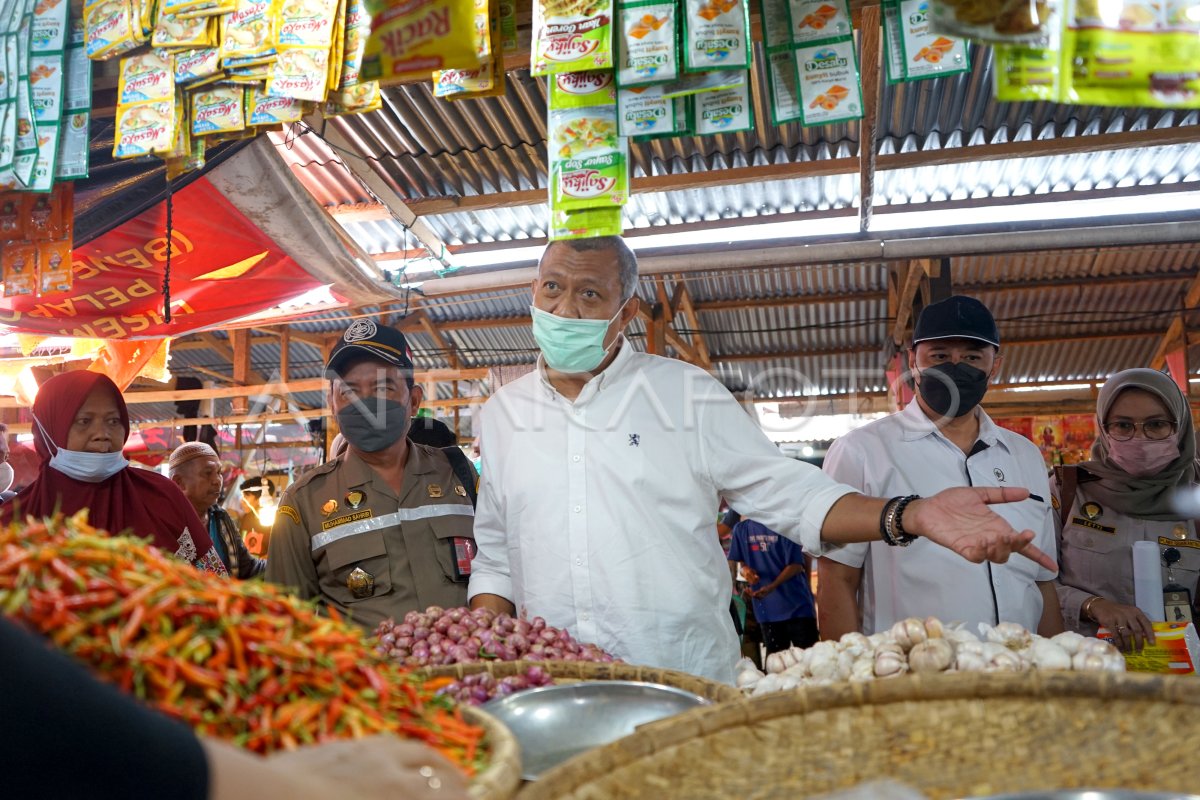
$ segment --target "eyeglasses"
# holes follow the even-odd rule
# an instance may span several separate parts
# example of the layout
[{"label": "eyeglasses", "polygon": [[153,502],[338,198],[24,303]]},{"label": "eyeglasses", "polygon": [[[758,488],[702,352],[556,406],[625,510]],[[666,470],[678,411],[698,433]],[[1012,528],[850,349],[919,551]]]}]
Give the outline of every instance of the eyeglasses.
[{"label": "eyeglasses", "polygon": [[1176,426],[1174,422],[1162,419],[1151,419],[1137,423],[1125,421],[1120,421],[1108,423],[1103,426],[1105,431],[1115,441],[1126,441],[1133,438],[1139,426],[1145,438],[1149,440],[1164,440],[1175,434]]}]

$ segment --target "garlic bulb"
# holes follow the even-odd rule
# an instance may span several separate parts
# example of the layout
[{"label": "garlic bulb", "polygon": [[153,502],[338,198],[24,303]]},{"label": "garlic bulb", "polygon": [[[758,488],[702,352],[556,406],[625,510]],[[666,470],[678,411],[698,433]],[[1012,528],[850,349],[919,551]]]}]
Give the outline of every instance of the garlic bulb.
[{"label": "garlic bulb", "polygon": [[944,637],[952,641],[957,645],[962,644],[976,644],[980,642],[980,638],[973,633],[961,627],[944,628]]},{"label": "garlic bulb", "polygon": [[[815,679],[837,679],[839,671],[839,655],[835,649],[829,648],[812,653],[809,658],[808,667],[810,675]],[[815,645],[812,649],[817,650]]]},{"label": "garlic bulb", "polygon": [[1125,658],[1119,654],[1104,656],[1105,668],[1107,671],[1118,672],[1124,672],[1128,669]]},{"label": "garlic bulb", "polygon": [[795,647],[790,647],[780,653],[781,659],[783,663],[785,671],[790,668],[796,665],[803,651],[802,649]]},{"label": "garlic bulb", "polygon": [[890,631],[876,633],[869,636],[867,638],[872,650],[889,641],[893,641]]},{"label": "garlic bulb", "polygon": [[955,661],[955,649],[953,643],[943,638],[933,638],[915,645],[908,655],[909,668],[915,673],[932,673],[946,671]]},{"label": "garlic bulb", "polygon": [[984,658],[982,652],[978,648],[960,647],[957,649],[954,670],[962,672],[975,672],[984,671],[987,666],[987,662]]},{"label": "garlic bulb", "polygon": [[745,670],[738,673],[735,679],[736,686],[740,689],[752,689],[759,681],[765,677],[764,674],[755,669]]},{"label": "garlic bulb", "polygon": [[837,680],[845,680],[849,678],[854,663],[856,658],[848,652],[843,650],[838,653],[836,676]]},{"label": "garlic bulb", "polygon": [[1028,651],[1028,658],[1037,669],[1048,670],[1070,670],[1072,665],[1071,655],[1062,647],[1057,644],[1052,640],[1036,637]]},{"label": "garlic bulb", "polygon": [[788,668],[781,674],[804,678],[809,676],[806,663],[798,663]]},{"label": "garlic bulb", "polygon": [[924,622],[915,618],[908,618],[898,622],[892,627],[890,632],[893,638],[906,652],[919,643],[925,641],[928,637]]},{"label": "garlic bulb", "polygon": [[876,650],[874,661],[874,672],[877,677],[887,677],[902,674],[908,670],[907,660],[903,652],[899,652],[889,647],[881,647]]},{"label": "garlic bulb", "polygon": [[1049,640],[1063,649],[1068,655],[1073,656],[1078,652],[1086,637],[1074,631],[1066,631],[1053,637]]},{"label": "garlic bulb", "polygon": [[985,639],[1005,646],[1012,650],[1021,650],[1027,648],[1032,642],[1032,633],[1017,623],[1007,622],[1001,622],[994,627],[989,627],[985,633]]},{"label": "garlic bulb", "polygon": [[781,677],[781,679],[779,691],[787,691],[797,688],[802,685],[804,679],[796,676],[784,673]]},{"label": "garlic bulb", "polygon": [[925,619],[924,623],[927,639],[943,638],[945,630],[943,623],[935,617],[930,616]]},{"label": "garlic bulb", "polygon": [[778,674],[783,672],[786,667],[784,663],[782,653],[777,652],[766,655],[765,664],[765,669],[768,674]]},{"label": "garlic bulb", "polygon": [[759,680],[752,689],[752,696],[757,696],[781,690],[783,678],[779,675],[769,674]]},{"label": "garlic bulb", "polygon": [[1107,665],[1107,661],[1104,656],[1089,652],[1081,651],[1075,654],[1072,658],[1072,669],[1080,671],[1100,671],[1105,669]]},{"label": "garlic bulb", "polygon": [[848,653],[854,658],[858,658],[866,654],[873,652],[875,646],[869,638],[858,632],[850,632],[843,635],[839,641],[840,649],[844,652]]},{"label": "garlic bulb", "polygon": [[873,655],[865,655],[857,658],[852,665],[848,679],[852,682],[863,682],[871,680],[875,677],[875,663]]}]

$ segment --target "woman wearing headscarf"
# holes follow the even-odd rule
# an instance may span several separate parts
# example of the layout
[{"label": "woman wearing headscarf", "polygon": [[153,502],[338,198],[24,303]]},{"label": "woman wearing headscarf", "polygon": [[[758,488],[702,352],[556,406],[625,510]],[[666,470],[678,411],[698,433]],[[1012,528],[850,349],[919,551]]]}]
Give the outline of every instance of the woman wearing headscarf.
[{"label": "woman wearing headscarf", "polygon": [[1057,589],[1067,629],[1094,636],[1100,626],[1110,631],[1121,649],[1138,649],[1154,640],[1150,619],[1135,605],[1132,556],[1134,542],[1153,541],[1163,554],[1163,584],[1177,584],[1195,596],[1200,568],[1200,549],[1195,522],[1176,510],[1176,494],[1195,486],[1200,473],[1196,460],[1195,432],[1189,405],[1174,381],[1166,374],[1150,369],[1131,369],[1112,375],[1099,392],[1097,404],[1098,437],[1093,444],[1091,460],[1058,470],[1054,489],[1060,565]]},{"label": "woman wearing headscarf", "polygon": [[185,495],[171,480],[153,471],[132,468],[121,452],[130,432],[128,409],[115,383],[101,373],[74,371],[57,375],[43,384],[33,405],[35,448],[44,461],[37,479],[0,508],[0,524],[31,516],[39,518],[61,512],[67,516],[87,508],[89,524],[114,534],[129,534],[150,539],[152,544],[201,569],[227,574],[205,529]]}]

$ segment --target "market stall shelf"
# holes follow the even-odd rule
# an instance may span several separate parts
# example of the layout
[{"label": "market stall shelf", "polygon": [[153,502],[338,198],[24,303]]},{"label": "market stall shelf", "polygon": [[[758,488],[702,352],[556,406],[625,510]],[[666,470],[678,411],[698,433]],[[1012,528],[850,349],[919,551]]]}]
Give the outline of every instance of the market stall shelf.
[{"label": "market stall shelf", "polygon": [[1172,769],[1164,760],[1164,743],[1195,735],[1200,697],[1191,678],[1138,674],[1048,672],[1028,674],[944,674],[814,688],[700,709],[646,727],[633,735],[570,760],[519,793],[518,800],[609,800],[617,798],[751,798],[816,796],[886,777],[909,785],[935,800],[1034,790],[1088,787],[1187,792],[1196,785],[1191,769]]},{"label": "market stall shelf", "polygon": [[744,695],[734,687],[682,672],[620,663],[606,663],[551,661],[487,661],[489,662],[458,664],[423,668],[415,674],[427,677],[451,677],[460,679],[468,675],[486,671],[499,678],[524,674],[530,667],[539,666],[546,670],[557,684],[578,681],[621,680],[654,683],[685,690],[718,704],[740,700]]}]

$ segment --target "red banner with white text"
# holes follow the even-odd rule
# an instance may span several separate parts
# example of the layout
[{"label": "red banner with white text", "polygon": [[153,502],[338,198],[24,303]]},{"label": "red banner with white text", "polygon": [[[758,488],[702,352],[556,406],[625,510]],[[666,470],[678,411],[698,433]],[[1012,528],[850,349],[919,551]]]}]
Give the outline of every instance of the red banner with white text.
[{"label": "red banner with white text", "polygon": [[20,332],[105,339],[172,337],[258,312],[317,287],[318,283],[240,212],[203,177],[174,194],[171,243],[171,323],[164,322],[162,286],[167,251],[165,202],[72,251],[74,281],[70,291],[38,296],[0,298],[0,323]]}]

